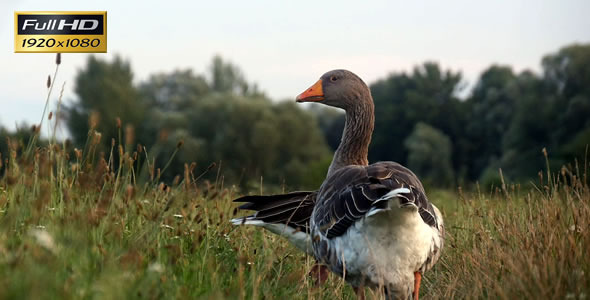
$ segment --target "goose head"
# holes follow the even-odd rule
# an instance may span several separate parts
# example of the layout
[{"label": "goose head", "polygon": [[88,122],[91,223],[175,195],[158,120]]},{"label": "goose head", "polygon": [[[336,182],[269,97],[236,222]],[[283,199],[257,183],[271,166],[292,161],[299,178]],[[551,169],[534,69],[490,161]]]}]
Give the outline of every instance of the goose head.
[{"label": "goose head", "polygon": [[356,107],[365,105],[372,102],[369,89],[362,79],[350,71],[344,70],[332,70],[322,75],[316,83],[295,98],[297,102],[315,102],[343,109],[348,111]]}]

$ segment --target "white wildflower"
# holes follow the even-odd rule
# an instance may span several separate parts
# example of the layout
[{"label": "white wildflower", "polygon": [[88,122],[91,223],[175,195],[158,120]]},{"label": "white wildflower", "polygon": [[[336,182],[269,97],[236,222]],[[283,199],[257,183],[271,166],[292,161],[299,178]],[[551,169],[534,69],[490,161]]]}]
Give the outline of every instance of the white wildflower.
[{"label": "white wildflower", "polygon": [[36,240],[38,244],[50,251],[50,252],[55,253],[57,252],[57,248],[52,237],[46,230],[42,229],[32,229],[30,233]]},{"label": "white wildflower", "polygon": [[150,264],[148,268],[148,272],[149,271],[157,273],[161,273],[165,270],[164,269],[163,265],[158,262],[153,262],[155,263]]}]

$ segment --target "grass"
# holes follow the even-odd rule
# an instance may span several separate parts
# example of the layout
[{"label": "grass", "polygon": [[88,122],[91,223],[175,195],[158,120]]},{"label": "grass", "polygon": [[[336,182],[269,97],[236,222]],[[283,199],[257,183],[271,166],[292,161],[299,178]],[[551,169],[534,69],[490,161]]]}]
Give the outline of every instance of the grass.
[{"label": "grass", "polygon": [[[96,155],[101,134],[91,131],[89,141],[84,150],[74,150],[53,141],[40,147],[34,138],[30,143],[10,141],[10,153],[1,154],[6,173],[0,179],[0,299],[224,299],[332,299],[353,298],[353,290],[339,278],[333,275],[322,288],[313,288],[307,275],[314,263],[281,238],[256,228],[231,226],[229,220],[237,214],[231,199],[238,196],[235,188],[197,180],[193,166],[187,165],[184,173],[172,187],[157,182],[152,165],[150,179],[138,180],[135,167],[139,161],[149,161],[147,153],[115,144],[108,158]],[[553,172],[540,173],[538,182],[519,185],[504,184],[487,192],[429,190],[429,198],[444,212],[447,234],[441,261],[424,277],[421,297],[431,299],[467,298],[516,299],[587,299],[590,291],[590,191],[587,178],[588,163],[584,163]],[[369,292],[368,297],[379,297]]]},{"label": "grass", "polygon": [[590,192],[587,184],[579,179],[585,175],[570,173],[565,167],[559,175],[552,176],[549,182],[527,191],[521,191],[518,185],[509,190],[505,189],[487,196],[479,195],[462,196],[457,211],[446,211],[448,236],[444,257],[428,280],[428,296],[434,298],[551,299],[586,299],[590,291],[590,257],[587,252],[590,247]]}]

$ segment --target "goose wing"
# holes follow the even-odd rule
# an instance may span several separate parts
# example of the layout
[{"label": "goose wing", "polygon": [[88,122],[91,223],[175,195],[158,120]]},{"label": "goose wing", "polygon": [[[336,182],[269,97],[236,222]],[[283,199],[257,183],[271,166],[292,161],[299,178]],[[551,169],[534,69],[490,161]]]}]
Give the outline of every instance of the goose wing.
[{"label": "goose wing", "polygon": [[342,235],[357,221],[387,208],[388,200],[398,196],[401,206],[416,206],[423,222],[438,229],[437,219],[434,208],[427,198],[422,185],[414,173],[397,163],[393,162],[380,162],[367,166],[349,166],[339,169],[326,180],[320,189],[313,218],[316,226],[323,235],[329,239]]}]

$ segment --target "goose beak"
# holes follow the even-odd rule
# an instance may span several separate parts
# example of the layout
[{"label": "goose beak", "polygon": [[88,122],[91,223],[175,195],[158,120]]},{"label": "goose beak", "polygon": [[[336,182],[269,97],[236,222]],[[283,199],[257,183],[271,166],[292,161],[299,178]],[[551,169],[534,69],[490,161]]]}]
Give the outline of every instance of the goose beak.
[{"label": "goose beak", "polygon": [[319,102],[323,100],[324,100],[324,96],[322,86],[322,80],[320,79],[313,85],[305,91],[297,96],[296,98],[296,102]]}]

